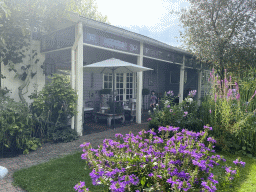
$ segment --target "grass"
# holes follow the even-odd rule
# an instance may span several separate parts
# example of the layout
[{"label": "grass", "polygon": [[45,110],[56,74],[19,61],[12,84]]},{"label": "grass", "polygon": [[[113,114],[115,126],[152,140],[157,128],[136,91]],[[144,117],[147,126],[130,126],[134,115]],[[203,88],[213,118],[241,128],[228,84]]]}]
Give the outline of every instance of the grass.
[{"label": "grass", "polygon": [[[85,170],[85,161],[80,158],[81,152],[73,154],[58,159],[54,159],[48,162],[28,168],[16,171],[14,174],[14,185],[17,185],[29,192],[53,192],[63,192],[76,191],[72,188],[80,181],[85,181],[86,185],[91,191],[96,192],[104,191],[103,187],[97,186],[93,186],[89,175],[90,171],[89,169]],[[232,188],[218,191],[233,192],[256,192],[256,159],[247,157],[241,157],[241,160],[246,162],[246,166],[241,170],[240,174],[240,178],[236,180],[234,185]],[[218,152],[218,154],[223,155],[229,165],[234,167],[233,161],[239,156],[221,152]],[[221,174],[220,167],[214,170],[216,175]]]},{"label": "grass", "polygon": [[[256,158],[251,158],[243,156],[240,156],[242,161],[246,162],[246,163],[245,167],[241,169],[239,179],[235,180],[234,185],[229,189],[222,190],[222,191],[229,192],[255,192],[256,190],[256,173],[255,175],[256,169]],[[234,168],[235,166],[233,162],[233,161],[239,157],[238,155],[235,155],[227,153],[222,152],[218,152],[219,155],[223,155],[225,159],[226,159],[228,164]],[[220,168],[221,167],[217,168],[220,169]],[[214,170],[217,171],[217,170],[218,169]]]},{"label": "grass", "polygon": [[85,170],[86,165],[84,160],[81,159],[81,152],[79,152],[60,158],[51,160],[48,162],[23,169],[16,171],[13,176],[14,180],[14,184],[29,192],[54,192],[72,192],[76,191],[72,188],[80,181],[85,181],[87,187],[88,187],[93,191],[98,192],[103,191],[103,187],[97,186],[93,186],[89,174],[91,172],[89,169]]}]

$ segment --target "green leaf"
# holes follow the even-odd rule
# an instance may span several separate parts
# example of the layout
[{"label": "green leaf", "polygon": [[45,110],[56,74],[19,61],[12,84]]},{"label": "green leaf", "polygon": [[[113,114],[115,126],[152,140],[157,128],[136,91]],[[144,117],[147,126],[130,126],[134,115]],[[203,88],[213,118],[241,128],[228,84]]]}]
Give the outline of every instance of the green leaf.
[{"label": "green leaf", "polygon": [[244,146],[241,148],[244,150],[246,150],[246,147]]},{"label": "green leaf", "polygon": [[245,154],[249,157],[252,158],[252,154]]},{"label": "green leaf", "polygon": [[144,187],[146,183],[146,177],[145,176],[141,179],[141,183],[142,187]]}]

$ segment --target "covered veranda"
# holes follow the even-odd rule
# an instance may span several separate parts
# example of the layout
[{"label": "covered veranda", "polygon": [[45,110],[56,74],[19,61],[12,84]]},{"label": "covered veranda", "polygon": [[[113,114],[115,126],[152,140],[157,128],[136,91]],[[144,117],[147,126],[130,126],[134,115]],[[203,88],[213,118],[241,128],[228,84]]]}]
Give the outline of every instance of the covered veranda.
[{"label": "covered veranda", "polygon": [[[84,102],[90,100],[97,100],[99,96],[98,91],[105,88],[113,88],[108,85],[114,86],[119,90],[118,99],[126,101],[130,98],[136,98],[136,123],[141,124],[142,96],[142,89],[147,88],[164,91],[175,87],[176,93],[179,97],[179,103],[183,100],[184,83],[185,75],[185,68],[190,68],[196,71],[197,84],[198,92],[201,93],[200,78],[202,78],[202,72],[197,69],[202,68],[198,64],[191,62],[192,55],[185,51],[162,43],[150,38],[103,23],[81,17],[77,15],[74,15],[62,25],[61,29],[50,34],[43,36],[41,44],[41,52],[45,54],[46,76],[55,73],[64,72],[70,74],[72,88],[74,88],[78,94],[77,107],[77,115],[72,120],[71,127],[77,131],[79,135],[82,135],[83,125],[83,110]],[[100,74],[84,73],[83,66],[102,61],[111,58],[116,58],[131,63],[146,67],[153,68],[155,72],[139,72],[132,74],[122,74],[123,78],[118,78],[123,80],[114,85],[110,82],[104,78],[105,74]],[[169,86],[165,86],[168,78],[172,80],[171,75],[163,75],[166,70],[166,66],[173,73],[178,75]],[[197,98],[200,99],[200,93]]]}]

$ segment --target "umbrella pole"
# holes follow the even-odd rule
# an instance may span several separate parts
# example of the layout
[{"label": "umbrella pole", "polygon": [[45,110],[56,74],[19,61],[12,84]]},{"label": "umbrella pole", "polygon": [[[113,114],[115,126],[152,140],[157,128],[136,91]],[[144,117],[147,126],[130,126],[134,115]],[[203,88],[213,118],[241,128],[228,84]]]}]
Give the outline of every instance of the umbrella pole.
[{"label": "umbrella pole", "polygon": [[113,118],[114,122],[114,130],[115,128],[115,102],[114,98],[115,84],[115,80],[114,67],[112,70],[113,81],[113,85],[112,98],[114,110],[114,120]]}]

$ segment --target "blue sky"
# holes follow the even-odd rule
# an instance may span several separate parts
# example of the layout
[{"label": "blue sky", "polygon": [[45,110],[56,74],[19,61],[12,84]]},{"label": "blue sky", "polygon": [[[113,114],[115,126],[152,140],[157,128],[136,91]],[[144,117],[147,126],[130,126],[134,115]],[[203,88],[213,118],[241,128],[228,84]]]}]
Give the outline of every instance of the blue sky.
[{"label": "blue sky", "polygon": [[181,45],[181,43],[177,41],[180,35],[179,31],[182,31],[182,28],[178,26],[179,24],[178,16],[170,14],[171,10],[178,11],[182,8],[188,7],[189,3],[185,0],[96,0],[98,7],[98,11],[107,16],[109,21],[112,25],[120,27],[128,30],[134,32],[147,36],[165,43],[177,47]]}]

